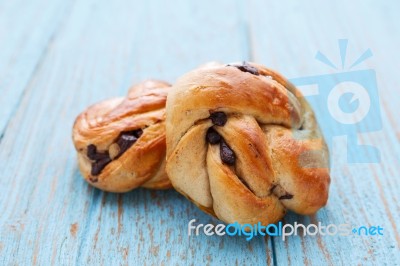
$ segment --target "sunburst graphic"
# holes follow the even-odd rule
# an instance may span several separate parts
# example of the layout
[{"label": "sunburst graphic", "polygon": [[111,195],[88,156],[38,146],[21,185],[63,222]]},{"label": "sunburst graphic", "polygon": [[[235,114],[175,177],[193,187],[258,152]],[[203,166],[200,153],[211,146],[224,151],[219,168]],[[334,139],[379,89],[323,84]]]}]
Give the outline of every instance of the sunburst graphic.
[{"label": "sunburst graphic", "polygon": [[[348,39],[339,39],[338,42],[339,49],[340,53],[341,63],[341,70],[345,69],[347,51]],[[317,60],[337,70],[340,68],[330,61],[327,56],[322,53],[322,52],[318,51],[315,57]],[[351,69],[369,58],[373,55],[371,50],[367,49],[363,54],[348,67],[348,69]]]}]

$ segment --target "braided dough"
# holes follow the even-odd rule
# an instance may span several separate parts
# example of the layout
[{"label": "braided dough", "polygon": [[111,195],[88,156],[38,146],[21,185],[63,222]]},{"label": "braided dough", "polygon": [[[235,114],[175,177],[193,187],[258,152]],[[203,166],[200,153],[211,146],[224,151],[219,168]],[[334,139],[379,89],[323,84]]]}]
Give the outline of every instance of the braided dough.
[{"label": "braided dough", "polygon": [[236,222],[253,224],[259,222],[265,225],[276,222],[283,217],[288,208],[300,214],[313,214],[327,202],[330,181],[328,150],[311,108],[299,91],[282,76],[276,72],[255,63],[244,63],[229,65],[210,64],[188,73],[180,78],[169,93],[166,106],[167,162],[166,169],[173,186],[204,211],[228,223]]},{"label": "braided dough", "polygon": [[85,180],[96,187],[107,191],[118,192],[125,192],[140,186],[148,188],[158,189],[169,188],[170,183],[165,172],[165,104],[170,85],[161,81],[147,80],[131,88],[126,98],[114,98],[100,102],[90,107],[78,116],[73,127],[73,141],[77,151],[80,170]]}]

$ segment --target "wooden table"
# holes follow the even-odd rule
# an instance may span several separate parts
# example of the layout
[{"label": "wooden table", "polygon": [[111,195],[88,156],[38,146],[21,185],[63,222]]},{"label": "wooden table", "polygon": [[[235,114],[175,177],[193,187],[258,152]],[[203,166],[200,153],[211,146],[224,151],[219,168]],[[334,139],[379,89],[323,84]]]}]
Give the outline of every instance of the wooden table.
[{"label": "wooden table", "polygon": [[[399,1],[88,1],[36,0],[0,0],[0,265],[400,265],[400,126],[398,114],[399,100],[400,47]],[[199,210],[175,191],[150,191],[142,188],[126,194],[105,193],[93,188],[83,181],[77,167],[76,156],[71,140],[71,129],[75,118],[88,105],[111,96],[123,96],[131,84],[147,78],[163,79],[173,83],[179,75],[211,60],[227,62],[246,60],[262,63],[292,78],[336,73],[338,71],[346,71],[346,66],[369,48],[374,55],[353,69],[372,69],[376,75],[380,113],[373,120],[382,124],[381,130],[359,134],[359,140],[379,148],[380,162],[351,164],[346,161],[346,139],[338,135],[331,150],[332,180],[328,205],[313,216],[301,216],[289,212],[283,222],[293,224],[295,221],[307,224],[321,222],[325,224],[382,225],[384,236],[292,236],[283,241],[278,237],[258,237],[248,242],[243,237],[187,236],[187,225],[192,218],[200,223],[219,223]],[[348,39],[347,60],[344,70],[328,67],[314,58],[318,50],[325,54],[335,65],[341,66],[337,39]],[[325,132],[339,125],[329,121],[319,121]],[[322,101],[314,106],[318,114],[328,105]],[[352,158],[361,155],[349,153]]]}]

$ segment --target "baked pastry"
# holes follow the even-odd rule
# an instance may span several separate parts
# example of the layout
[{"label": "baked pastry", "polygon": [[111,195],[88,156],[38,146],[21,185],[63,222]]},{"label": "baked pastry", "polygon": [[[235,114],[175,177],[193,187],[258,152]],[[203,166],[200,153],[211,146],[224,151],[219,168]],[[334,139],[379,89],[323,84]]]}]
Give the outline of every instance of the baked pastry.
[{"label": "baked pastry", "polygon": [[170,188],[170,183],[165,171],[165,155],[166,151],[165,136],[165,105],[167,94],[170,88],[169,84],[161,81],[147,80],[131,88],[126,98],[115,98],[106,100],[93,105],[78,116],[73,127],[73,141],[78,154],[78,159],[80,170],[85,180],[94,186],[103,190],[114,192],[125,192],[140,186],[155,189]]},{"label": "baked pastry", "polygon": [[166,170],[174,188],[193,202],[204,211],[228,223],[236,222],[253,224],[259,222],[264,225],[276,222],[283,217],[287,209],[302,214],[313,214],[327,203],[330,180],[328,150],[311,108],[298,90],[282,76],[276,72],[258,64],[244,63],[224,65],[210,64],[190,72],[180,78],[169,93],[166,107],[167,161]]}]

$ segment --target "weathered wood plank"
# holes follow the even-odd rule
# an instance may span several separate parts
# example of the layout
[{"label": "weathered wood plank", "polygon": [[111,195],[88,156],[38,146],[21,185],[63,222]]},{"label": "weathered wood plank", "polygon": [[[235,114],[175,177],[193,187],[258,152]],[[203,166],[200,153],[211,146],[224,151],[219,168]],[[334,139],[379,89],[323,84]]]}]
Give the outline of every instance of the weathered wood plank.
[{"label": "weathered wood plank", "polygon": [[[277,264],[399,264],[399,178],[399,125],[396,113],[398,107],[396,71],[399,67],[399,25],[396,21],[398,3],[355,2],[351,3],[286,2],[282,3],[253,1],[248,5],[242,1],[204,2],[199,3],[150,1],[146,4],[124,1],[79,1],[68,14],[72,4],[68,2],[47,1],[43,4],[2,1],[0,5],[0,74],[1,104],[0,130],[8,125],[0,146],[0,209],[0,264],[141,264],[145,262],[159,264],[272,264],[274,256]],[[172,81],[183,72],[210,60],[231,61],[251,59],[275,68],[290,78],[334,72],[312,59],[318,49],[336,59],[338,38],[349,38],[350,60],[369,47],[375,55],[364,64],[376,71],[381,104],[383,131],[362,136],[362,140],[380,147],[382,161],[378,165],[346,165],[344,143],[340,138],[332,151],[332,184],[330,201],[327,207],[314,216],[306,217],[290,214],[284,220],[289,223],[351,223],[355,225],[380,225],[384,227],[385,237],[290,237],[285,243],[276,237],[269,241],[258,238],[248,244],[243,238],[187,237],[187,222],[195,217],[200,223],[217,222],[201,212],[176,192],[139,190],[122,195],[101,192],[86,185],[77,170],[70,134],[74,117],[89,104],[109,96],[124,94],[131,83],[151,76]],[[325,131],[338,126],[322,122]],[[316,103],[315,108],[320,111],[325,105]]]},{"label": "weathered wood plank", "polygon": [[40,68],[43,59],[48,48],[51,44],[62,24],[72,8],[73,2],[67,1],[55,1],[42,0],[38,1],[2,1],[0,8],[0,90],[1,94],[0,101],[0,140],[10,118],[17,108],[20,102],[24,90],[32,80],[36,71]]},{"label": "weathered wood plank", "polygon": [[[399,55],[395,52],[400,43],[399,35],[394,36],[393,32],[399,32],[399,25],[395,20],[394,2],[384,4],[372,3],[366,4],[362,1],[326,3],[311,1],[294,3],[290,1],[266,3],[262,5],[254,0],[248,8],[251,30],[254,59],[280,71],[287,76],[292,77],[310,76],[336,72],[313,59],[318,49],[323,51],[340,65],[340,59],[336,39],[349,38],[348,61],[354,60],[369,47],[375,55],[357,69],[369,68],[374,69],[377,75],[379,94],[381,98],[381,119],[384,128],[378,132],[361,135],[361,141],[378,147],[381,153],[381,162],[377,164],[346,164],[346,143],[341,137],[335,142],[332,152],[332,182],[329,202],[326,208],[318,212],[315,216],[307,217],[291,214],[285,218],[285,222],[334,224],[349,223],[355,226],[368,225],[381,225],[384,229],[384,236],[316,237],[289,237],[285,242],[278,238],[274,238],[277,264],[295,264],[301,263],[315,265],[396,264],[400,263],[400,229],[397,223],[399,219],[400,199],[398,158],[400,158],[399,139],[399,124],[394,115],[399,101],[394,99],[396,72],[399,65]],[[325,133],[340,125],[326,121],[320,121]],[[326,105],[323,99],[313,103],[317,112],[322,112]],[[354,158],[361,154],[349,154]]]},{"label": "weathered wood plank", "polygon": [[187,223],[194,218],[200,223],[217,222],[206,215],[174,191],[150,191],[141,189],[122,195],[101,192],[88,186],[80,177],[70,135],[74,118],[87,105],[110,96],[123,95],[130,84],[148,77],[155,77],[172,81],[183,72],[211,59],[227,62],[247,58],[248,52],[242,28],[239,6],[232,5],[230,1],[175,2],[150,1],[146,3],[123,1],[78,1],[74,7],[71,14],[48,47],[40,65],[22,97],[20,105],[11,119],[0,145],[1,170],[0,189],[0,207],[2,211],[0,218],[0,264],[92,264],[171,264],[258,265],[272,262],[271,249],[265,240],[260,238],[248,243],[243,238],[187,236]]}]

